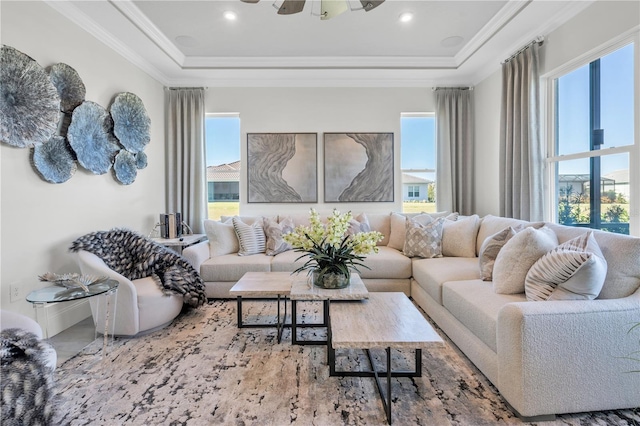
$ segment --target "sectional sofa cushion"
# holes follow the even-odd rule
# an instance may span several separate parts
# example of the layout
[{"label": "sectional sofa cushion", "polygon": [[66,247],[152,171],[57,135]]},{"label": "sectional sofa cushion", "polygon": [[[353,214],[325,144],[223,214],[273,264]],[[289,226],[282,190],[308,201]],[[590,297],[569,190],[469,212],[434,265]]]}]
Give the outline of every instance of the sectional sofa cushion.
[{"label": "sectional sofa cushion", "polygon": [[363,268],[358,268],[360,276],[364,279],[371,278],[386,279],[409,279],[412,275],[412,264],[411,259],[403,255],[403,253],[390,247],[380,246],[377,253],[367,254],[365,264],[371,269]]},{"label": "sectional sofa cushion", "polygon": [[234,227],[232,223],[232,219],[229,219],[225,222],[220,222],[212,220],[205,220],[204,223],[205,232],[209,241],[210,257],[234,253],[237,253],[239,249],[239,244],[236,236]]},{"label": "sectional sofa cushion", "polygon": [[441,287],[444,282],[460,280],[474,280],[480,278],[478,266],[476,258],[465,258],[443,257],[442,258],[426,259],[415,258],[412,260],[413,280],[420,286],[439,304],[442,305],[442,291]]},{"label": "sectional sofa cushion", "polygon": [[511,295],[497,294],[493,292],[491,283],[478,280],[458,281],[442,283],[442,304],[452,315],[493,351],[497,353],[497,320],[501,308],[509,303],[526,301],[524,294],[515,294]]},{"label": "sectional sofa cushion", "polygon": [[499,252],[496,259],[493,272],[493,285],[495,293],[506,294],[511,294],[524,293],[525,279],[528,272],[532,265],[540,258],[558,245],[558,240],[554,232],[547,227],[536,229],[532,227],[528,227],[518,233],[509,240]]},{"label": "sectional sofa cushion", "polygon": [[424,225],[421,224],[417,218],[408,218],[406,221],[406,234],[403,252],[404,256],[412,257],[431,258],[442,257],[442,234],[445,218],[441,217],[434,220]]},{"label": "sectional sofa cushion", "polygon": [[289,218],[282,219],[279,223],[272,219],[265,217],[263,220],[263,228],[266,239],[265,250],[266,255],[271,256],[275,256],[275,255],[292,249],[292,246],[285,241],[282,236],[293,231],[294,227],[293,221]]},{"label": "sectional sofa cushion", "polygon": [[266,237],[262,225],[262,221],[255,221],[252,225],[248,225],[235,216],[232,220],[235,231],[239,244],[238,256],[243,256],[252,255],[265,252],[266,246]]},{"label": "sectional sofa cushion", "polygon": [[544,255],[533,265],[526,276],[525,285],[525,292],[528,300],[536,301],[557,300],[591,300],[596,298],[601,290],[605,279],[607,268],[606,262],[592,232],[588,232],[559,245]]},{"label": "sectional sofa cushion", "polygon": [[[271,271],[276,272],[291,272],[297,269],[303,265],[307,259],[307,254],[293,250],[289,250],[278,254],[272,258],[271,267]],[[298,260],[301,256],[303,257]]]},{"label": "sectional sofa cushion", "polygon": [[460,257],[476,257],[476,240],[478,231],[480,224],[480,219],[478,215],[474,215],[456,220],[445,219],[442,234],[442,252],[443,256]]},{"label": "sectional sofa cushion", "polygon": [[206,282],[224,282],[237,281],[247,272],[269,272],[271,269],[271,260],[274,258],[263,254],[240,256],[236,254],[230,254],[213,257],[207,260],[201,265],[200,272],[201,278]]}]

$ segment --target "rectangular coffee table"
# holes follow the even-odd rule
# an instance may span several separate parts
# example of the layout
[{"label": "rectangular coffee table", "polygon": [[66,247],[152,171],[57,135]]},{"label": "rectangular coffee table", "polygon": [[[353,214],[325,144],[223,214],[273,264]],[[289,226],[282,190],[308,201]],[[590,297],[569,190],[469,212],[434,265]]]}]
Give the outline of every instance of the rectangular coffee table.
[{"label": "rectangular coffee table", "polygon": [[[230,289],[229,293],[237,297],[237,318],[238,328],[276,327],[277,331],[277,340],[280,344],[287,314],[287,297],[289,296],[292,285],[296,280],[305,279],[299,277],[288,272],[248,272]],[[277,320],[276,324],[251,323],[249,324],[243,322],[242,311],[243,296],[256,298],[277,296]],[[281,320],[280,314],[281,312],[281,301],[284,301],[284,315]]]},{"label": "rectangular coffee table", "polygon": [[[297,329],[303,327],[317,328],[324,327],[328,327],[329,310],[331,301],[355,301],[369,298],[369,292],[358,274],[352,273],[349,286],[343,289],[324,289],[316,286],[309,280],[295,280],[291,288],[290,296],[292,308],[291,334],[292,338],[292,344],[303,345],[316,345],[327,344],[329,340],[299,340],[297,334]],[[323,301],[323,323],[311,323],[299,324],[297,320],[297,303],[303,301]]]},{"label": "rectangular coffee table", "polygon": [[[331,376],[374,377],[382,400],[388,423],[391,424],[391,377],[420,377],[422,373],[422,349],[434,346],[443,346],[444,342],[404,293],[389,293],[377,292],[370,293],[368,299],[358,302],[332,305],[329,320],[329,363]],[[336,371],[336,349],[363,349],[368,356],[371,367],[371,371]],[[391,371],[391,349],[413,349],[415,354],[415,371]],[[386,353],[386,371],[376,371],[369,349],[384,349]],[[386,378],[386,393],[380,380],[381,376]]]}]

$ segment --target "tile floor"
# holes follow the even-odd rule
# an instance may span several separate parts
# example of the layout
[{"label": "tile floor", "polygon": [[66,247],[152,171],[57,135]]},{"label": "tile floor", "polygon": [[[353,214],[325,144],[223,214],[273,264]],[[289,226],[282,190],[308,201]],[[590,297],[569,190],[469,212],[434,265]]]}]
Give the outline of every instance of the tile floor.
[{"label": "tile floor", "polygon": [[50,338],[49,341],[54,347],[57,353],[57,366],[59,366],[64,362],[78,353],[95,339],[95,329],[92,317],[88,318],[80,322],[58,334]]}]

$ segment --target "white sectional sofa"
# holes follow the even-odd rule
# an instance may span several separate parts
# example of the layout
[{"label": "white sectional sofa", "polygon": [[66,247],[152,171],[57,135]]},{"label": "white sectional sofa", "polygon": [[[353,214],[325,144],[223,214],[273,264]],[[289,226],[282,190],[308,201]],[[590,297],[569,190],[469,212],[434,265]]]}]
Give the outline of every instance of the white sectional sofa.
[{"label": "white sectional sofa", "polygon": [[[640,374],[629,372],[639,366],[626,356],[638,350],[638,337],[628,332],[634,323],[640,322],[640,238],[594,231],[595,240],[607,265],[604,284],[596,300],[529,301],[524,293],[498,294],[492,281],[483,281],[478,257],[486,239],[510,227],[526,227],[533,225],[523,221],[492,216],[462,218],[457,221],[446,220],[442,237],[443,257],[433,258],[408,257],[403,254],[404,234],[404,216],[393,214],[366,214],[371,230],[380,231],[385,237],[379,246],[379,253],[367,256],[366,263],[371,269],[361,269],[363,281],[370,291],[402,291],[411,297],[496,387],[518,415],[528,420],[551,418],[556,414],[640,407]],[[182,254],[200,271],[209,298],[229,298],[228,290],[246,271],[294,271],[299,253],[290,250],[272,257],[262,254],[238,257],[233,225],[208,222],[209,240],[185,249]],[[561,244],[590,230],[540,222],[535,228],[543,227]],[[307,215],[292,218],[295,224],[305,223]],[[245,223],[255,223],[263,218],[242,218]]]}]

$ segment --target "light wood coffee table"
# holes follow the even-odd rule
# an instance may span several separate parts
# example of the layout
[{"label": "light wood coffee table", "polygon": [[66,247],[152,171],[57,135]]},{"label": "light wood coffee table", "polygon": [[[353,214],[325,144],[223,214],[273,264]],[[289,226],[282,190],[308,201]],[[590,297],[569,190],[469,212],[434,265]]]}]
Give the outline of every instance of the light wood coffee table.
[{"label": "light wood coffee table", "polygon": [[[297,280],[307,279],[287,272],[248,272],[230,289],[229,293],[237,297],[237,320],[238,328],[254,328],[275,327],[277,330],[277,342],[280,343],[285,325],[287,313],[287,300],[293,283]],[[277,319],[276,324],[270,323],[243,323],[242,312],[243,297],[260,298],[277,296]],[[284,302],[284,314],[281,320],[281,302]]]},{"label": "light wood coffee table", "polygon": [[[443,346],[444,342],[404,293],[369,293],[368,300],[350,303],[332,305],[329,317],[329,363],[331,376],[374,377],[382,400],[388,423],[391,424],[391,377],[420,377],[422,373],[422,349],[434,346]],[[336,349],[363,349],[368,356],[371,367],[371,371],[336,371]],[[413,349],[415,354],[415,371],[391,371],[391,349]],[[384,349],[386,353],[386,370],[377,372],[370,353],[370,349]],[[380,380],[381,376],[386,378],[386,393]]]},{"label": "light wood coffee table", "polygon": [[[329,340],[299,340],[297,334],[297,329],[302,327],[319,328],[327,328],[331,301],[357,301],[369,298],[369,292],[358,274],[352,272],[349,286],[343,289],[326,289],[315,286],[308,280],[295,280],[292,285],[290,295],[292,310],[291,332],[292,338],[292,344],[303,345],[318,345],[327,344]],[[302,324],[297,322],[297,303],[304,301],[323,301],[323,323],[306,323]]]}]

